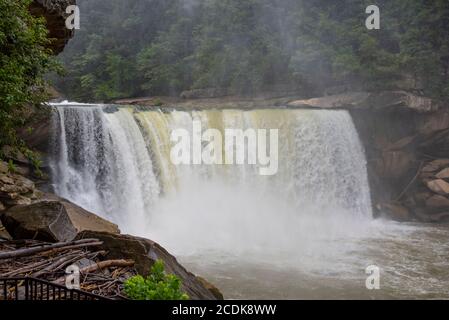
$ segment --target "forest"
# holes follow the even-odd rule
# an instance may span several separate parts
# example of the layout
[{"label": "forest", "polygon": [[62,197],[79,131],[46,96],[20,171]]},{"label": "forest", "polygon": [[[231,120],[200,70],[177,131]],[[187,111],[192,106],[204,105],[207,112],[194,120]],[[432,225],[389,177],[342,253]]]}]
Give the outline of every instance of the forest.
[{"label": "forest", "polygon": [[449,2],[445,0],[379,0],[375,2],[381,11],[381,30],[368,30],[365,25],[367,7],[373,1],[355,0],[249,0],[245,1],[235,0],[78,0],[81,14],[81,28],[60,57],[68,75],[55,80],[57,88],[69,98],[81,101],[106,101],[125,97],[168,95],[177,96],[184,90],[206,88],[224,88],[237,95],[255,95],[261,92],[283,88],[292,88],[296,91],[319,95],[336,86],[359,90],[381,90],[407,87],[421,94],[438,98],[449,97]]}]

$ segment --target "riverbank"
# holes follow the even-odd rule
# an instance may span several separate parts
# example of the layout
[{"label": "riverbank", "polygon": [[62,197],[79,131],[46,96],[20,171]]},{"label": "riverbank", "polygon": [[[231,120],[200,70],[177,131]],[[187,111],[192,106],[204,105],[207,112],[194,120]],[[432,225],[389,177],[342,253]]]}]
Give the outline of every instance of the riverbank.
[{"label": "riverbank", "polygon": [[[40,191],[30,179],[16,172],[11,172],[11,166],[0,160],[0,252],[4,253],[26,248],[68,242],[66,246],[57,250],[51,248],[38,255],[28,255],[22,258],[9,258],[1,259],[0,277],[25,276],[39,277],[44,280],[60,282],[65,273],[65,267],[74,264],[85,268],[86,277],[83,283],[83,289],[109,297],[121,298],[122,283],[128,278],[137,274],[146,275],[155,261],[162,258],[167,272],[179,276],[183,283],[183,290],[193,299],[216,299],[220,297],[219,291],[211,284],[187,271],[176,259],[157,243],[150,240],[121,234],[116,225],[54,194]],[[77,245],[76,240],[93,239],[92,245]],[[103,285],[110,284],[107,288],[98,288],[98,277],[105,279]],[[125,266],[116,261],[127,261]]]}]

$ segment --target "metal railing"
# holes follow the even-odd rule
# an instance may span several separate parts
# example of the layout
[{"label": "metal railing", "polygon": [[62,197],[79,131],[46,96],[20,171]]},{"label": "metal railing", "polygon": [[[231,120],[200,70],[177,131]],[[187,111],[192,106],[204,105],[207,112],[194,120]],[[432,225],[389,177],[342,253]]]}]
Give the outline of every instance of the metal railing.
[{"label": "metal railing", "polygon": [[0,278],[0,300],[13,300],[17,301],[21,300],[34,301],[41,300],[45,301],[56,300],[84,300],[82,301],[91,300],[112,300],[108,298],[80,290],[72,289],[73,290],[68,289],[64,286],[47,281],[29,277],[25,278]]}]

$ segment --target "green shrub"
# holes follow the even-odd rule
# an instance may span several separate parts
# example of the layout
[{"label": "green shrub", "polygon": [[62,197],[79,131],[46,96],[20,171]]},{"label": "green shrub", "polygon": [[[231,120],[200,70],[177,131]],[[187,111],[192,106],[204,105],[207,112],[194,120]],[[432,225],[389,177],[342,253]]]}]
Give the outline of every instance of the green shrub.
[{"label": "green shrub", "polygon": [[163,106],[164,103],[163,102],[160,98],[156,98],[153,103],[155,107],[156,106],[159,107]]},{"label": "green shrub", "polygon": [[128,298],[135,300],[187,300],[190,298],[185,294],[180,289],[182,283],[179,277],[172,275],[167,275],[164,270],[164,264],[162,260],[157,260],[151,269],[150,275],[146,278],[139,275],[131,278],[126,281],[124,285],[124,291]]},{"label": "green shrub", "polygon": [[12,160],[9,160],[8,165],[8,172],[13,174],[17,172],[17,168],[15,164],[14,164]]},{"label": "green shrub", "polygon": [[16,129],[24,126],[27,110],[31,106],[38,106],[47,99],[45,75],[52,71],[59,71],[60,67],[52,56],[52,51],[48,48],[50,41],[47,36],[48,32],[45,17],[35,17],[30,14],[29,7],[33,0],[0,0],[0,147],[7,145],[14,147],[20,147],[23,143],[16,133]]}]

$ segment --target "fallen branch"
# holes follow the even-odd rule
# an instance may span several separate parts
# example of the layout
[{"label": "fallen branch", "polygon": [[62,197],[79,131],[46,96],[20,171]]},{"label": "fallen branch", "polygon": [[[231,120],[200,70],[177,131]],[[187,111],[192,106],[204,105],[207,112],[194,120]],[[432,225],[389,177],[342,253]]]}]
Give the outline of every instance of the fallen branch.
[{"label": "fallen branch", "polygon": [[410,187],[416,180],[419,176],[423,167],[424,163],[425,162],[421,162],[417,172],[415,176],[413,178],[401,193],[397,198],[396,201],[400,201],[401,199],[406,193]]},{"label": "fallen branch", "polygon": [[43,269],[32,274],[31,277],[37,278],[47,273],[54,272],[58,270],[63,266],[67,264],[69,264],[78,260],[82,258],[84,254],[76,253],[75,254],[71,254],[61,257],[55,262],[51,264]]},{"label": "fallen branch", "polygon": [[[80,273],[83,274],[87,275],[87,274],[95,272],[95,271],[110,267],[130,267],[134,265],[136,263],[132,260],[108,260],[106,261],[102,261],[94,264],[90,266],[84,268],[80,270]],[[61,284],[65,282],[65,276],[59,278],[52,282],[59,284]]]},{"label": "fallen branch", "polygon": [[38,247],[23,249],[7,252],[0,252],[0,260],[5,259],[15,258],[28,256],[33,255],[44,252],[53,250],[54,249],[62,248],[77,245],[81,245],[81,247],[96,246],[103,244],[97,239],[85,239],[81,240],[68,242],[55,243],[55,244]]},{"label": "fallen branch", "polygon": [[99,246],[103,244],[103,242],[99,241],[95,242],[94,242],[86,244],[80,244],[67,246],[59,248],[52,249],[41,253],[41,255],[51,255],[62,251],[71,250],[88,247],[95,246]]},{"label": "fallen branch", "polygon": [[87,267],[80,270],[80,273],[85,274],[95,272],[95,271],[110,267],[129,267],[133,266],[135,262],[132,260],[108,260],[106,261],[102,261]]},{"label": "fallen branch", "polygon": [[48,265],[48,261],[42,261],[29,265],[25,266],[25,267],[8,272],[0,275],[1,278],[11,277],[34,270],[43,266],[46,267],[44,266]]}]

